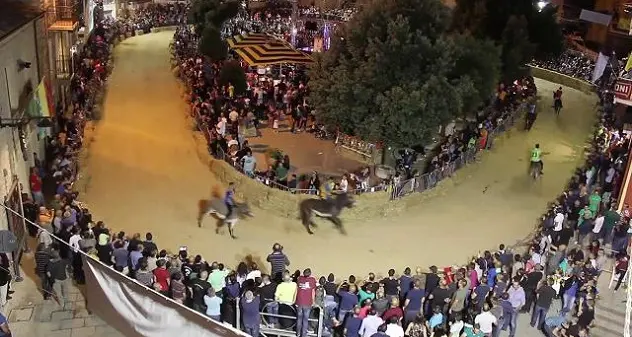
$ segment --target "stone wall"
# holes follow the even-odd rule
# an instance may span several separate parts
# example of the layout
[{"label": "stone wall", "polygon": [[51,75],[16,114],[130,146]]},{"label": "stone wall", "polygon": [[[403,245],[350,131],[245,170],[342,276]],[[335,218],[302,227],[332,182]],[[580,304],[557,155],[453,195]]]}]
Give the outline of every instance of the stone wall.
[{"label": "stone wall", "polygon": [[564,87],[569,87],[583,92],[587,94],[595,94],[595,86],[591,83],[549,70],[535,66],[530,66],[532,76],[538,78],[551,82],[557,83]]}]

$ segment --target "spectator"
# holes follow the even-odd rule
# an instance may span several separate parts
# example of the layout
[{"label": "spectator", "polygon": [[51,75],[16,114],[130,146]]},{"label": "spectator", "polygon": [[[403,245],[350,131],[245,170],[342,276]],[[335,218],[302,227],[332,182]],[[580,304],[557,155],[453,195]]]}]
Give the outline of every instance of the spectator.
[{"label": "spectator", "polygon": [[297,312],[297,323],[296,328],[298,337],[307,337],[307,331],[309,324],[309,320],[311,313],[312,306],[314,305],[314,300],[316,285],[316,280],[311,275],[311,269],[307,268],[304,271],[302,276],[298,278],[295,303]]},{"label": "spectator", "polygon": [[285,270],[290,264],[288,257],[283,253],[283,248],[279,243],[275,243],[272,248],[272,253],[268,255],[267,260],[271,266],[271,273],[272,279],[278,282],[282,279],[282,275]]},{"label": "spectator", "polygon": [[260,317],[259,311],[260,305],[260,301],[259,296],[255,296],[252,291],[246,291],[241,301],[242,319],[243,321],[244,331],[251,336],[259,336],[259,331],[261,322]]},{"label": "spectator", "polygon": [[204,303],[206,307],[206,315],[218,322],[221,322],[221,310],[222,298],[216,295],[216,291],[212,288],[208,288],[207,293],[204,297]]},{"label": "spectator", "polygon": [[[61,259],[57,250],[51,250],[51,259],[47,266],[47,275],[53,284],[54,293],[58,303],[63,307],[68,298],[69,292],[70,281],[67,274],[68,265],[66,260]],[[0,293],[0,302],[5,298],[4,294]]]}]

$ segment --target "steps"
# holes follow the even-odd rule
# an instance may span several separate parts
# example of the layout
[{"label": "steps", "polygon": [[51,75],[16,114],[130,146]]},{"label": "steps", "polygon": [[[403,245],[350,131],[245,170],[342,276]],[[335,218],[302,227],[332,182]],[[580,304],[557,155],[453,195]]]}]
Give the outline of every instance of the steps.
[{"label": "steps", "polygon": [[616,293],[606,288],[601,290],[600,299],[596,302],[594,326],[590,331],[592,336],[603,337],[619,337],[623,336],[625,318],[626,302],[625,304],[626,296],[625,290],[621,289]]}]

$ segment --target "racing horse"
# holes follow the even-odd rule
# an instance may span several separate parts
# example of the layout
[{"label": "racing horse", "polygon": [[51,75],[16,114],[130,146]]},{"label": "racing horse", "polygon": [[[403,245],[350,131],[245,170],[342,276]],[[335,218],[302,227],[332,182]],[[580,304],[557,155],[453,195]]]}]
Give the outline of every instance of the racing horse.
[{"label": "racing horse", "polygon": [[235,239],[237,238],[234,234],[234,228],[239,220],[245,217],[252,217],[254,216],[247,203],[235,203],[232,214],[227,219],[228,209],[222,198],[216,198],[208,200],[201,200],[199,203],[199,209],[197,221],[199,227],[202,227],[202,222],[205,216],[210,215],[214,216],[218,221],[216,231],[219,235],[220,228],[227,224],[231,238]]},{"label": "racing horse", "polygon": [[304,226],[309,234],[313,234],[312,227],[317,227],[313,220],[314,215],[330,220],[342,234],[347,234],[339,217],[339,216],[344,208],[349,208],[353,207],[355,202],[352,196],[346,193],[340,193],[335,195],[332,199],[307,199],[300,202],[299,207],[300,218]]}]

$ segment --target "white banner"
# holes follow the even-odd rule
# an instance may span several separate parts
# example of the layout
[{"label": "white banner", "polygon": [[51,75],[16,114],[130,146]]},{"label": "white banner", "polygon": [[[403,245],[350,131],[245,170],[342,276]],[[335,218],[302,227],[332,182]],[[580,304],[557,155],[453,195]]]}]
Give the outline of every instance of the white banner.
[{"label": "white banner", "polygon": [[598,12],[582,9],[581,13],[580,14],[580,20],[581,20],[602,25],[607,26],[609,25],[612,19],[612,15],[600,13]]},{"label": "white banner", "polygon": [[83,255],[83,268],[86,278],[87,308],[127,337],[162,337],[166,336],[189,337],[249,337],[248,335],[233,328],[211,320],[207,317],[175,302],[145,287],[97,261]]},{"label": "white banner", "polygon": [[596,83],[596,82],[603,74],[609,61],[609,57],[603,54],[604,53],[599,53],[599,54],[593,71],[591,83]]}]

